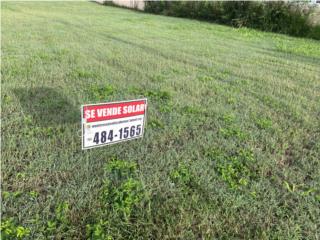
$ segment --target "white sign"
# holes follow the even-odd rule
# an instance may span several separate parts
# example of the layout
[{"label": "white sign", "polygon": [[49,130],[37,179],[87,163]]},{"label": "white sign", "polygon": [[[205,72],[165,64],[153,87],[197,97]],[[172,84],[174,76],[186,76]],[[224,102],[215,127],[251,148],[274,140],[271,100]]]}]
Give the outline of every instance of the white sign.
[{"label": "white sign", "polygon": [[87,149],[111,144],[142,137],[144,132],[144,126],[146,117],[147,105],[147,99],[138,99],[129,101],[115,102],[96,104],[83,105],[81,110],[82,114],[82,149]]}]

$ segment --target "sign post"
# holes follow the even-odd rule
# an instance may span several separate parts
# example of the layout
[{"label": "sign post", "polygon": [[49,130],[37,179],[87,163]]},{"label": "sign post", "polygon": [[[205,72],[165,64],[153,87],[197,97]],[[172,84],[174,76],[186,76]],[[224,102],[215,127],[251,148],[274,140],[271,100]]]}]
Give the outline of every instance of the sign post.
[{"label": "sign post", "polygon": [[121,142],[143,137],[147,106],[147,99],[138,99],[138,100],[104,103],[83,105],[81,109],[82,121],[82,149],[88,149]]}]

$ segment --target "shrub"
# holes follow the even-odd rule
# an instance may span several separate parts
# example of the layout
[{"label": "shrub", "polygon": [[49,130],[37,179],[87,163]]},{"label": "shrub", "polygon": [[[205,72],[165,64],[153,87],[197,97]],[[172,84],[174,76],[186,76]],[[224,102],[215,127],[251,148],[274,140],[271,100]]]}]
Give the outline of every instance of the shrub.
[{"label": "shrub", "polygon": [[302,3],[278,1],[274,2],[262,2],[240,1],[213,2],[209,1],[146,1],[145,8],[146,12],[165,15],[203,20],[211,21],[237,27],[248,27],[268,31],[287,34],[294,36],[314,38],[315,39],[320,39],[320,26],[310,26],[308,19],[313,10],[314,7],[310,5],[302,11],[302,10],[305,5]]}]

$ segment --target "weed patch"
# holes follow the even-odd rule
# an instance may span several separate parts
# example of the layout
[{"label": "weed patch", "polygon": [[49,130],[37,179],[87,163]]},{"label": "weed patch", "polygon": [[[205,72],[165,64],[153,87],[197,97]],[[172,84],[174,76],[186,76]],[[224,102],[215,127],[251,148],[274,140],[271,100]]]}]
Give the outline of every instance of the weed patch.
[{"label": "weed patch", "polygon": [[105,181],[104,184],[103,196],[103,200],[113,212],[127,220],[129,219],[135,206],[139,204],[143,197],[142,191],[142,187],[141,183],[137,180],[129,178],[119,184],[115,185],[109,181]]},{"label": "weed patch", "polygon": [[224,127],[220,127],[219,132],[223,137],[228,138],[235,138],[240,140],[244,140],[247,139],[248,135],[248,134],[239,127],[236,123],[236,118],[234,114],[228,113],[230,114],[225,114],[218,119],[222,120],[225,126]]},{"label": "weed patch", "polygon": [[110,233],[106,230],[110,224],[108,221],[101,220],[96,223],[90,225],[89,223],[86,227],[86,235],[87,239],[94,240],[112,240],[114,239]]},{"label": "weed patch", "polygon": [[199,114],[203,114],[203,111],[198,107],[188,106],[186,106],[182,108],[182,113],[186,114],[195,115]]},{"label": "weed patch", "polygon": [[142,183],[137,178],[138,169],[136,163],[116,159],[112,159],[105,167],[105,172],[106,178],[104,179],[100,197],[102,209],[101,209],[96,217],[95,223],[89,224],[87,226],[87,236],[91,239],[113,239],[109,229],[108,228],[110,225],[108,220],[112,215],[112,218],[117,218],[117,221],[122,222],[129,222],[136,209],[144,200],[144,191]]},{"label": "weed patch", "polygon": [[156,82],[164,82],[165,80],[165,76],[161,74],[155,74],[157,75],[153,75],[151,78],[151,81]]},{"label": "weed patch", "polygon": [[247,138],[247,134],[243,131],[237,126],[229,126],[225,128],[220,128],[219,132],[225,137],[228,138],[234,137],[240,140],[245,140]]},{"label": "weed patch", "polygon": [[16,225],[13,218],[10,218],[6,220],[4,219],[1,220],[1,225],[0,229],[1,235],[1,239],[5,240],[16,239],[23,239],[29,236],[30,234],[30,229],[22,226]]},{"label": "weed patch", "polygon": [[137,88],[131,88],[130,91],[132,93],[139,96],[143,96],[149,98],[153,103],[157,103],[158,107],[160,112],[171,112],[173,109],[172,96],[169,91],[155,90],[145,90]]},{"label": "weed patch", "polygon": [[143,197],[143,190],[142,185],[139,181],[135,179],[137,172],[136,164],[118,160],[114,160],[107,164],[105,168],[108,178],[104,182],[102,192],[102,200],[105,205],[120,216],[127,220],[129,219],[134,208],[141,201]]},{"label": "weed patch", "polygon": [[235,122],[235,116],[232,114],[224,114],[221,119],[223,120],[225,124],[229,125]]},{"label": "weed patch", "polygon": [[255,122],[258,128],[263,129],[268,129],[272,127],[272,121],[270,119],[266,118],[257,118]]},{"label": "weed patch", "polygon": [[70,228],[71,230],[71,225],[68,216],[70,210],[69,207],[69,203],[67,202],[61,202],[56,205],[54,209],[54,215],[46,222],[45,226],[42,226],[41,229],[42,234],[46,236],[47,238],[51,238],[55,236],[60,233],[67,232]]},{"label": "weed patch", "polygon": [[199,77],[198,78],[199,81],[204,83],[209,82],[215,79],[211,76],[209,75],[204,75]]},{"label": "weed patch", "polygon": [[[27,129],[24,129],[23,134],[26,136],[30,137],[34,137],[41,138],[39,137],[46,138],[62,136],[65,132],[65,130],[64,126],[50,127],[39,127],[35,126]],[[28,121],[29,118],[27,117],[23,120]]]},{"label": "weed patch", "polygon": [[70,72],[72,73],[69,73],[68,77],[78,79],[95,79],[99,78],[99,76],[97,72],[95,71],[88,70],[84,69],[74,69]]},{"label": "weed patch", "polygon": [[303,197],[307,197],[312,198],[316,201],[320,202],[320,190],[315,187],[306,186],[305,184],[300,184],[290,183],[286,181],[283,181],[283,185],[284,189],[292,194],[297,195]]},{"label": "weed patch", "polygon": [[164,125],[161,121],[156,119],[151,119],[153,120],[148,121],[148,126],[149,126],[154,129],[158,128],[159,129],[164,129]]},{"label": "weed patch", "polygon": [[170,173],[170,177],[173,182],[178,185],[189,186],[191,186],[192,180],[192,175],[190,170],[188,166],[184,164],[179,164],[179,166],[174,170]]},{"label": "weed patch", "polygon": [[90,100],[95,101],[99,101],[103,100],[106,101],[108,97],[112,96],[115,94],[116,90],[112,85],[108,84],[107,84],[103,86],[98,85],[94,85],[90,87],[88,93]]},{"label": "weed patch", "polygon": [[242,187],[247,186],[250,182],[252,180],[256,177],[256,173],[253,167],[255,161],[253,153],[250,150],[242,149],[233,154],[226,154],[221,150],[217,149],[213,149],[207,153],[207,157],[208,157],[213,161],[215,161],[215,168],[221,177],[223,181],[227,183],[231,189],[239,189]]},{"label": "weed patch", "polygon": [[134,94],[141,95],[147,97],[149,97],[160,102],[165,102],[171,100],[171,95],[168,91],[156,90],[146,90],[134,87],[130,89],[130,92]]}]

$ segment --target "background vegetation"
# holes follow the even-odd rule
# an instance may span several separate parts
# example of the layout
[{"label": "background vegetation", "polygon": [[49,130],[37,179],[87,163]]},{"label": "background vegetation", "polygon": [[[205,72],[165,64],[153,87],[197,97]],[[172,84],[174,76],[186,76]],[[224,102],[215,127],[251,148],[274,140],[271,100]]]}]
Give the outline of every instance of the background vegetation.
[{"label": "background vegetation", "polygon": [[276,1],[267,2],[251,1],[178,1],[146,1],[145,11],[147,12],[172,16],[188,18],[211,21],[236,27],[248,27],[268,31],[287,34],[294,36],[313,38],[320,40],[320,25],[316,26],[309,23],[309,16],[315,12],[315,7],[307,3]]},{"label": "background vegetation", "polygon": [[[320,41],[296,38],[244,28],[239,29],[198,21],[147,14],[85,2],[2,2],[1,54],[2,156],[2,239],[261,239],[319,239],[320,219],[320,68]],[[85,151],[81,151],[80,122],[80,104],[148,97],[147,128],[143,139]]]}]

